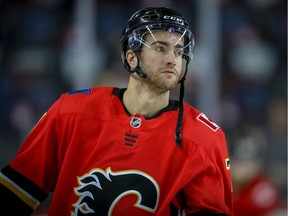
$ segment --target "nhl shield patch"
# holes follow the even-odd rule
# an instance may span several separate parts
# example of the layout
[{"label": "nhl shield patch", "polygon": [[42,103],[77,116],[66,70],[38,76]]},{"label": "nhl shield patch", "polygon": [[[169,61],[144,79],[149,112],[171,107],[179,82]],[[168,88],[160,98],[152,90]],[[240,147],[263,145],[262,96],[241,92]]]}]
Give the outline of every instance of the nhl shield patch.
[{"label": "nhl shield patch", "polygon": [[134,128],[139,128],[141,125],[142,119],[138,117],[133,116],[130,122],[130,126]]}]

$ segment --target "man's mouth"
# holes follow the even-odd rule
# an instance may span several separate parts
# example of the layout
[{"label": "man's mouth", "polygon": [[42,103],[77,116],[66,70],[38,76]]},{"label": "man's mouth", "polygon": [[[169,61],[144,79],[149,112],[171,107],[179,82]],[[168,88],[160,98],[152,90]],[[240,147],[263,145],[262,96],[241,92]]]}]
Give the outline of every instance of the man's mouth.
[{"label": "man's mouth", "polygon": [[165,70],[161,73],[170,74],[174,74],[176,73],[172,70]]}]

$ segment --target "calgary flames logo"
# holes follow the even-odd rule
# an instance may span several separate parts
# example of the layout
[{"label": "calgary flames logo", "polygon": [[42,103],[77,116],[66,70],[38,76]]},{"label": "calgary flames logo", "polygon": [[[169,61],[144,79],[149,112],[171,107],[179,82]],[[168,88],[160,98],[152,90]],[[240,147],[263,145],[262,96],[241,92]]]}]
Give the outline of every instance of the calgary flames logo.
[{"label": "calgary flames logo", "polygon": [[155,213],[158,205],[159,195],[159,188],[157,182],[150,176],[138,170],[132,170],[117,172],[112,172],[109,166],[105,171],[101,169],[94,169],[87,174],[81,177],[78,177],[78,187],[74,188],[75,193],[79,198],[77,202],[73,204],[74,210],[71,214],[71,216],[98,215],[106,215],[111,216],[114,208],[119,201],[125,196],[131,194],[136,195],[138,198],[134,206],[148,212]]}]

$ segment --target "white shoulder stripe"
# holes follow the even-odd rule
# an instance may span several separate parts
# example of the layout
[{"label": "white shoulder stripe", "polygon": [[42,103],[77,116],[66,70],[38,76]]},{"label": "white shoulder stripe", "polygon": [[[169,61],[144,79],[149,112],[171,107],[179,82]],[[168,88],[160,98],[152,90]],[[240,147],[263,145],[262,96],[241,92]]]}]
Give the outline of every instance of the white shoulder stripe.
[{"label": "white shoulder stripe", "polygon": [[202,114],[198,115],[197,120],[198,120],[207,126],[214,131],[217,131],[220,127],[205,115],[206,114],[200,113]]}]

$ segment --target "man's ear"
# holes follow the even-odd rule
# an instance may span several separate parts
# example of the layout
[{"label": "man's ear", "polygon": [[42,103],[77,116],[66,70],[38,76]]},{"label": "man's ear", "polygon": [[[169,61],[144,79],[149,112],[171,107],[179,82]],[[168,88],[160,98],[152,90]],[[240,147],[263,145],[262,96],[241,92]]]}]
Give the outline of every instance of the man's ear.
[{"label": "man's ear", "polygon": [[137,64],[137,60],[138,62],[136,55],[136,53],[134,51],[130,50],[129,49],[126,53],[126,59],[130,67],[131,71],[132,71],[136,68]]}]

